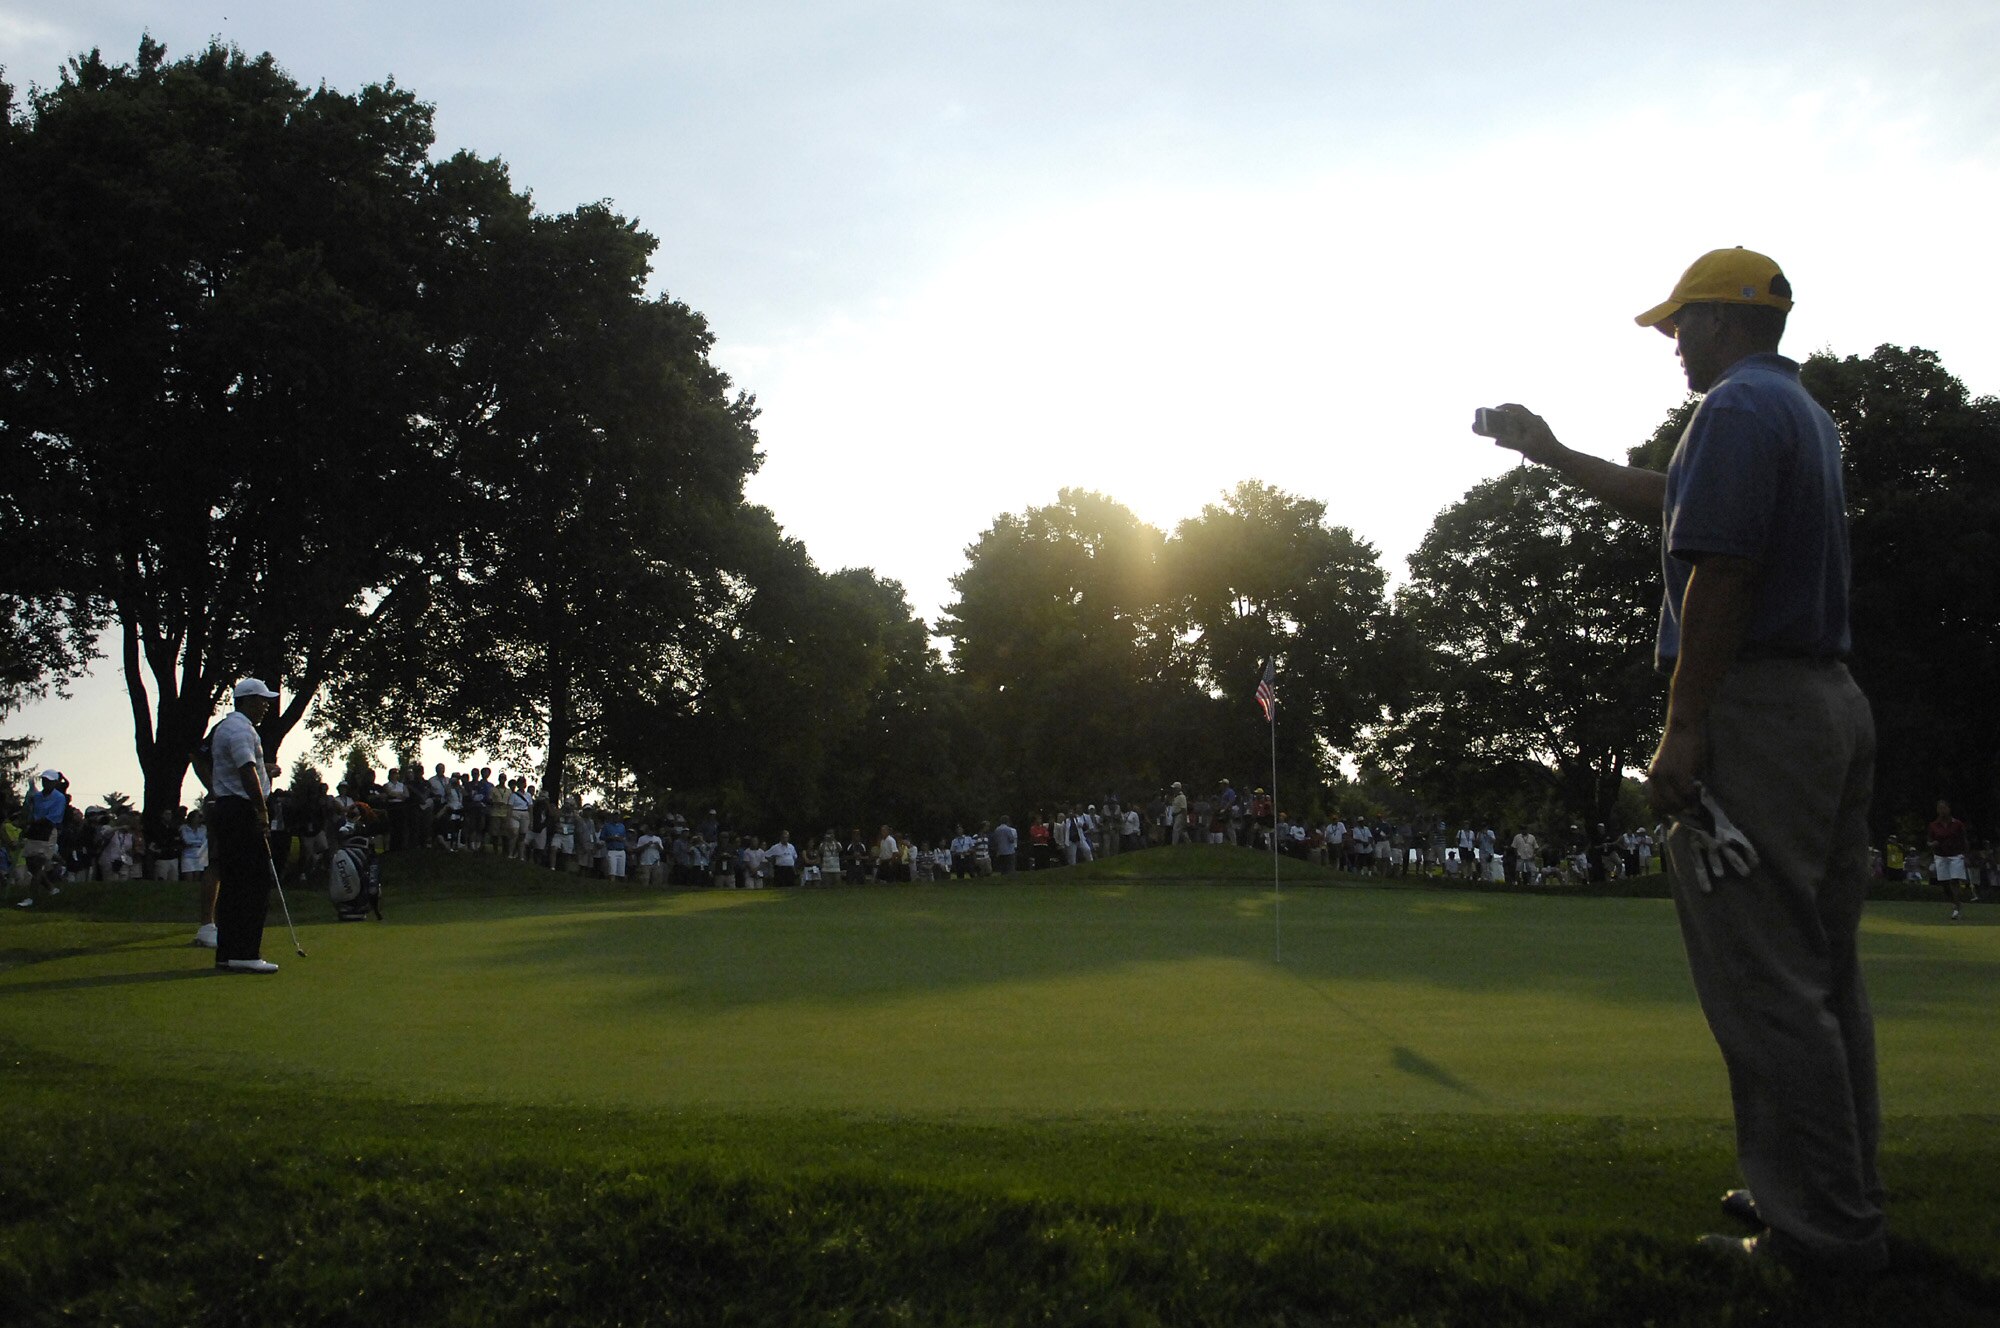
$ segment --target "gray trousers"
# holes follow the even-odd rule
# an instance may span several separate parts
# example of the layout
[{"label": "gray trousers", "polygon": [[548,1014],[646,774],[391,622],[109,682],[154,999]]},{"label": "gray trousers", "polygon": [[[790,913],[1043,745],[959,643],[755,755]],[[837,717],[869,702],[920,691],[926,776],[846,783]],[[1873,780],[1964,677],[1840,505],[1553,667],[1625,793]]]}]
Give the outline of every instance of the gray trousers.
[{"label": "gray trousers", "polygon": [[1757,659],[1740,663],[1727,675],[1708,720],[1707,788],[1756,849],[1762,864],[1749,879],[1718,879],[1711,894],[1700,893],[1682,830],[1669,832],[1668,849],[1677,909],[1697,996],[1727,1066],[1734,1109],[1739,1166],[1780,1249],[1866,1271],[1886,1264],[1884,1195],[1876,1169],[1880,1119],[1873,1022],[1857,957],[1857,936],[1868,876],[1867,815],[1873,780],[1876,735],[1868,702],[1841,663]]}]

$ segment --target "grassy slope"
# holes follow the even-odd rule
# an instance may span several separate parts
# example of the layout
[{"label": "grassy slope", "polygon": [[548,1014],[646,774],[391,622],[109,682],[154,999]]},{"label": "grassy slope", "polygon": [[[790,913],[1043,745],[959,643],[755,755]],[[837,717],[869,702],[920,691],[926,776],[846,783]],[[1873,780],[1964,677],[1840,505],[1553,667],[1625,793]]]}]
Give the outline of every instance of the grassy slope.
[{"label": "grassy slope", "polygon": [[[441,863],[432,885],[391,898],[392,926],[307,929],[314,955],[271,983],[163,978],[190,958],[149,918],[174,906],[142,890],[99,893],[90,923],[55,913],[0,929],[0,952],[83,951],[0,974],[6,1134],[0,1145],[0,1320],[67,1308],[125,1322],[231,1321],[241,1288],[220,1272],[233,1249],[257,1252],[257,1303],[300,1321],[716,1321],[733,1308],[751,1321],[1098,1321],[1721,1322],[1730,1314],[1818,1317],[1804,1290],[1735,1281],[1685,1248],[1729,1174],[1726,1127],[1713,1116],[1566,1115],[1542,1071],[1467,1056],[1510,1020],[1466,1020],[1497,1001],[1545,1000],[1574,1040],[1564,1059],[1601,1093],[1631,1079],[1624,1059],[1585,1053],[1577,1027],[1687,1017],[1684,975],[1626,952],[1659,945],[1658,923],[1559,910],[1653,906],[1322,890],[1286,898],[1288,970],[1268,979],[1269,914],[1241,889],[1200,892],[1116,880],[1133,862],[1101,865],[1091,887],[848,892],[836,897],[683,895],[642,901],[588,890],[580,901],[536,874],[492,876]],[[1886,1307],[1970,1323],[1995,1288],[1992,1120],[1954,1114],[1896,1121],[1886,1151],[1909,1272],[1836,1306],[1845,1322],[1875,1322]],[[1242,1030],[1197,1020],[1238,985],[1270,980],[1300,1067],[1339,1055],[1312,1033],[1341,1026],[1379,1082],[1344,1111],[1252,1109],[1214,1076],[1256,1058],[1212,1048]],[[1981,928],[1933,936],[1890,916],[1870,930],[1885,1015],[1979,1034],[1993,993]],[[539,1008],[622,1026],[713,1025],[679,1075],[576,1077],[594,1053],[517,1082],[550,1048],[519,1024]],[[1144,998],[1147,1017],[1093,1027],[1076,1056],[994,1061],[991,1026],[1031,1008],[1045,1043]],[[504,968],[469,967],[460,987],[425,985],[447,938],[497,928]],[[1004,1101],[973,1100],[960,1069],[910,1074],[911,1049],[935,1052],[972,1037]],[[250,1019],[260,1048],[247,1077],[226,1080],[205,1022]],[[1984,1105],[1973,1060],[1948,1055],[1961,1096],[1911,1101],[1933,1113]],[[839,1111],[801,1112],[785,1093],[742,1094],[742,1083],[784,1074]],[[1110,1054],[1087,1106],[1065,1105],[1060,1082]],[[929,1021],[995,989],[1015,994],[942,1034]],[[649,953],[689,985],[634,990],[630,972]],[[813,994],[843,1013],[834,1030],[801,1020]],[[1228,979],[1191,985],[1187,973],[1222,962]],[[495,1077],[483,1087],[452,1081],[481,1064]],[[1443,991],[1432,1008],[1409,1008],[1419,989]],[[1907,1038],[1913,1068],[1938,1056]],[[656,1091],[692,1077],[702,1092]]]}]

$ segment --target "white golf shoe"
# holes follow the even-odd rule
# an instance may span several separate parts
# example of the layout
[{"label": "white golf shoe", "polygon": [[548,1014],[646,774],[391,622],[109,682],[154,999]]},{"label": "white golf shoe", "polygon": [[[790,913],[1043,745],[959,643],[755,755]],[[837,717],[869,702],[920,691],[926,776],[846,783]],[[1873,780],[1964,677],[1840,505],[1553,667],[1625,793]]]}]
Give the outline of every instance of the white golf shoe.
[{"label": "white golf shoe", "polygon": [[277,964],[260,959],[241,959],[225,961],[217,966],[226,971],[233,972],[265,974],[278,972]]},{"label": "white golf shoe", "polygon": [[217,926],[213,923],[201,925],[189,943],[194,946],[204,948],[213,949],[217,948]]}]

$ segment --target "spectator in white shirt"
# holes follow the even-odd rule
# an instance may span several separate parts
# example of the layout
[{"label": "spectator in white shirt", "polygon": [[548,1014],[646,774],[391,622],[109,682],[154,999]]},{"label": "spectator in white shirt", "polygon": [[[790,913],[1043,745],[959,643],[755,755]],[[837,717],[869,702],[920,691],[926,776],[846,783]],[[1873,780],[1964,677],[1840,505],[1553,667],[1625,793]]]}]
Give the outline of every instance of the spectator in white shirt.
[{"label": "spectator in white shirt", "polygon": [[1540,848],[1536,836],[1524,829],[1513,838],[1515,880],[1519,883],[1531,885],[1537,881],[1540,873],[1539,856]]},{"label": "spectator in white shirt", "polygon": [[666,845],[664,841],[649,824],[641,825],[641,833],[636,843],[640,885],[661,885],[662,863]]},{"label": "spectator in white shirt", "polygon": [[780,888],[788,888],[798,885],[798,849],[790,840],[788,830],[782,830],[778,839],[766,851],[766,857],[773,870],[774,885]]}]

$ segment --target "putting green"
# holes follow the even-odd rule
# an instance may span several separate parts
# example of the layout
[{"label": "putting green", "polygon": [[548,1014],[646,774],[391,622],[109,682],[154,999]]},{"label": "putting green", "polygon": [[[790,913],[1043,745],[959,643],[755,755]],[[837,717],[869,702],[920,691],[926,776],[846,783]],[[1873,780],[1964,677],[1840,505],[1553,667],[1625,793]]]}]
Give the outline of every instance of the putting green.
[{"label": "putting green", "polygon": [[[285,1076],[363,1085],[390,1098],[971,1116],[1131,1113],[1560,1113],[1724,1117],[1727,1087],[1688,982],[1670,904],[1657,900],[1575,899],[1356,888],[1291,889],[1282,897],[1283,963],[1274,963],[1273,899],[1268,885],[1076,881],[1061,873],[1010,882],[778,892],[572,890],[478,897],[389,896],[388,922],[335,926],[323,898],[293,896],[309,958],[293,958],[276,908],[264,953],[284,966],[275,978],[217,977],[179,924],[10,915],[0,927],[0,1034],[27,1048],[195,1078]],[[1936,906],[1884,904],[1870,910],[1863,941],[1878,1016],[1886,1110],[1901,1116],[1989,1110],[1983,1067],[2000,1058],[2000,926],[1943,926]],[[502,884],[529,874],[491,865]]]}]

